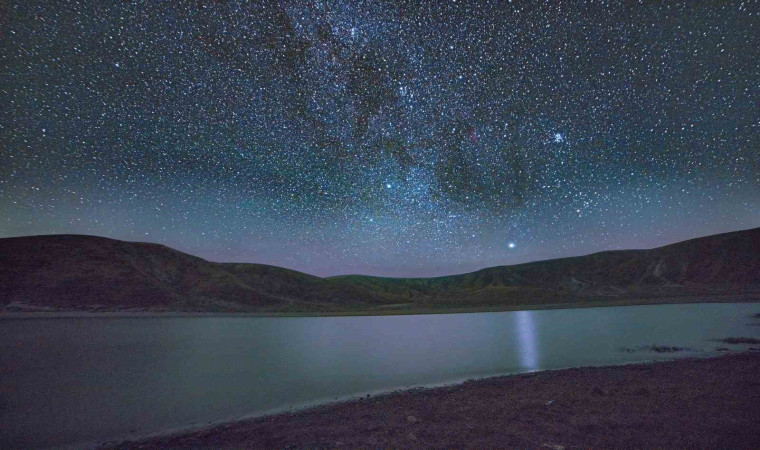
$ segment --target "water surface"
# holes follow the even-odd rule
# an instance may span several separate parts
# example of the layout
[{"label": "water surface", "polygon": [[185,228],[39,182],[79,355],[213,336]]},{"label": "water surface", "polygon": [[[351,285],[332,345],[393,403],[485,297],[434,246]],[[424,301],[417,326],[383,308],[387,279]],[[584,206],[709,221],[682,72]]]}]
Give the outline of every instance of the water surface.
[{"label": "water surface", "polygon": [[[124,439],[176,428],[194,426],[391,389],[456,382],[470,378],[576,366],[616,364],[688,356],[710,356],[722,346],[741,351],[749,346],[720,344],[711,340],[731,336],[760,337],[760,327],[751,315],[760,311],[760,305],[751,304],[691,304],[483,313],[404,316],[288,318],[227,317],[123,318],[84,318],[0,320],[0,447],[82,446],[115,439]],[[619,350],[654,344],[693,348],[682,353],[626,352]]]}]

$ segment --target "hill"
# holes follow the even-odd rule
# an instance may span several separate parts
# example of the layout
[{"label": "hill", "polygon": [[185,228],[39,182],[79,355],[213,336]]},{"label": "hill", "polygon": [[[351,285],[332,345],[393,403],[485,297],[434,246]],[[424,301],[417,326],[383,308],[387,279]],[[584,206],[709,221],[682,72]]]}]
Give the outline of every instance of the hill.
[{"label": "hill", "polygon": [[93,236],[67,235],[36,236],[0,239],[0,303],[6,310],[11,309],[196,311],[300,311],[395,310],[560,304],[635,299],[646,302],[674,298],[699,300],[723,296],[742,298],[760,298],[760,228],[704,237],[649,250],[608,251],[584,256],[489,268],[466,274],[432,278],[400,279],[353,275],[321,278],[282,268],[258,264],[214,263],[158,244],[127,242]]},{"label": "hill", "polygon": [[760,228],[702,237],[648,250],[607,251],[584,256],[541,261],[509,266],[492,267],[466,274],[433,278],[401,279],[351,275],[332,278],[352,285],[364,288],[395,301],[407,300],[420,304],[442,304],[468,306],[537,304],[627,298],[655,298],[724,295],[760,295]]},{"label": "hill", "polygon": [[0,239],[0,299],[5,307],[51,307],[57,309],[126,310],[237,311],[259,311],[295,309],[301,311],[343,309],[345,304],[358,305],[382,301],[378,297],[360,288],[282,268],[256,264],[225,264],[215,263],[157,244],[128,242],[92,236],[68,235],[52,235]]}]

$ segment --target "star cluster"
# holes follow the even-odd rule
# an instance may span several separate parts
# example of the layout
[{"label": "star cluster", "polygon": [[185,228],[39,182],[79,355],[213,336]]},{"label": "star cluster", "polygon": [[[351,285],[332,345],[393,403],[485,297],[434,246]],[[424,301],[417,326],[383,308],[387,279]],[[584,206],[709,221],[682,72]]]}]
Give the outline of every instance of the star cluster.
[{"label": "star cluster", "polygon": [[212,260],[262,262],[322,275],[361,273],[395,276],[430,276],[609,249],[650,247],[696,236],[760,225],[759,7],[757,2],[475,1],[426,2],[411,0],[241,2],[209,1],[179,2],[9,1],[3,7],[0,103],[0,236],[75,232],[162,243]]}]

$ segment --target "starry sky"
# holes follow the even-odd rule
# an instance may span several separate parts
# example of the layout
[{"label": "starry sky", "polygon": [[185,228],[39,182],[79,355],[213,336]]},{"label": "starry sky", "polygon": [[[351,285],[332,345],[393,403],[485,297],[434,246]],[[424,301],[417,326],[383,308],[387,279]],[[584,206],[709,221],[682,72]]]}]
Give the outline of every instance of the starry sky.
[{"label": "starry sky", "polygon": [[437,276],[502,265],[623,248],[648,248],[703,235],[760,226],[760,3],[752,1],[470,1],[364,0],[255,2],[219,1],[76,1],[8,0],[0,8],[0,237],[69,232],[160,243],[215,261],[257,262],[282,266],[322,276],[355,273],[389,276]]}]

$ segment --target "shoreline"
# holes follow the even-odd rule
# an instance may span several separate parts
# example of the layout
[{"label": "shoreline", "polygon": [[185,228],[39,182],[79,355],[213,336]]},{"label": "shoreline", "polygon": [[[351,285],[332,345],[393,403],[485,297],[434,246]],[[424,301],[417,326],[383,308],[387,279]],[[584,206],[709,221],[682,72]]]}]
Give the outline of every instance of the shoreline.
[{"label": "shoreline", "polygon": [[392,309],[386,308],[363,310],[290,312],[217,312],[171,311],[92,311],[85,310],[29,311],[0,311],[0,319],[46,319],[69,318],[176,318],[209,317],[334,317],[451,314],[549,310],[607,307],[660,305],[672,304],[725,303],[760,303],[760,296],[752,295],[748,296],[738,295],[736,296],[724,296],[679,298],[635,299],[594,301],[546,304],[507,305],[488,307],[455,307]]},{"label": "shoreline", "polygon": [[499,446],[543,448],[604,447],[708,447],[757,448],[760,444],[760,382],[755,378],[760,369],[760,352],[751,350],[710,357],[693,357],[663,361],[605,366],[557,369],[498,376],[435,387],[407,389],[309,407],[305,409],[221,423],[197,429],[170,432],[117,443],[105,443],[102,448],[198,448],[231,447],[239,448],[274,447],[464,447],[479,448]]}]

